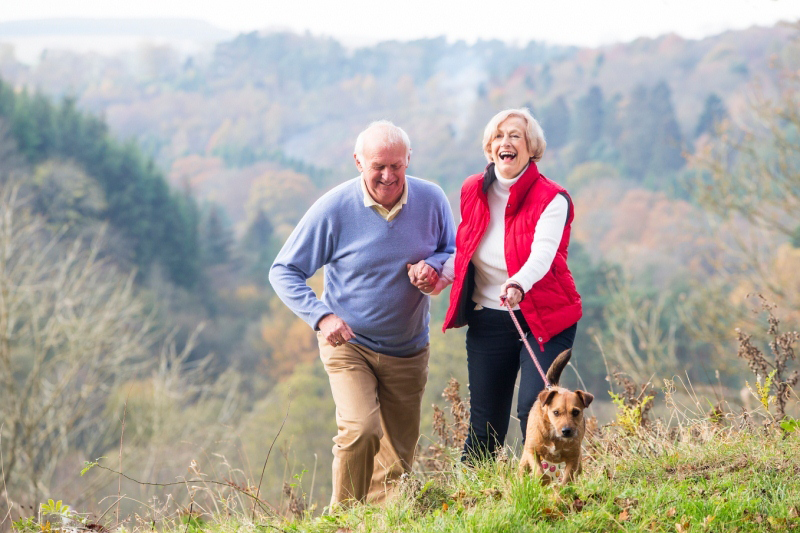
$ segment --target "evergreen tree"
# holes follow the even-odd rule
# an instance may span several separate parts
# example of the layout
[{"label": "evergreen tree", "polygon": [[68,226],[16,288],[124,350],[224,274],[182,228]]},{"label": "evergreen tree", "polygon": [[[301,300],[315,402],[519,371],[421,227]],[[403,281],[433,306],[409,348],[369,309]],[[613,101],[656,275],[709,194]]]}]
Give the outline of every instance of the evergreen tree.
[{"label": "evergreen tree", "polygon": [[578,100],[575,110],[575,119],[574,136],[576,144],[574,157],[577,164],[586,161],[589,157],[592,146],[601,140],[603,134],[605,105],[602,90],[595,84],[589,90],[586,95]]},{"label": "evergreen tree", "polygon": [[259,209],[253,221],[248,228],[241,242],[241,247],[246,269],[251,278],[258,284],[262,286],[268,286],[268,275],[269,269],[280,247],[280,243],[275,239],[273,226],[263,209]]},{"label": "evergreen tree", "polygon": [[557,149],[565,145],[569,141],[570,127],[570,112],[565,99],[563,96],[559,96],[547,107],[543,111],[541,119],[541,124],[544,131],[547,142],[548,148],[552,148]]},{"label": "evergreen tree", "polygon": [[242,241],[245,246],[249,248],[255,248],[260,249],[267,248],[271,243],[273,238],[274,228],[272,224],[263,209],[259,208],[253,221],[248,228]]},{"label": "evergreen tree", "polygon": [[672,103],[671,92],[668,84],[662,80],[652,90],[650,96],[650,108],[653,115],[653,129],[651,133],[653,141],[653,152],[649,167],[649,171],[657,175],[678,170],[684,165],[682,135],[677,121]]},{"label": "evergreen tree", "polygon": [[230,260],[230,254],[234,239],[231,231],[224,222],[221,209],[217,205],[212,205],[204,222],[202,240],[204,252],[204,262],[208,265],[224,264]]},{"label": "evergreen tree", "polygon": [[636,86],[627,100],[621,120],[622,124],[622,134],[620,138],[619,145],[622,162],[628,174],[635,179],[643,180],[649,166],[652,150],[654,122],[649,105],[648,89],[642,84]]},{"label": "evergreen tree", "polygon": [[185,202],[172,194],[165,180],[152,161],[144,156],[136,144],[132,142],[122,144],[112,139],[104,120],[77,111],[74,98],[66,98],[58,105],[52,104],[49,99],[38,93],[32,96],[27,92],[16,93],[0,79],[0,119],[4,119],[20,153],[29,164],[37,164],[51,158],[57,158],[74,161],[94,180],[100,184],[106,201],[106,209],[98,216],[107,220],[128,239],[133,250],[133,259],[141,274],[145,275],[154,260],[166,265],[171,281],[190,288],[197,280],[199,253],[197,243],[197,220],[191,216]]},{"label": "evergreen tree", "polygon": [[703,110],[693,133],[696,138],[705,133],[713,133],[717,125],[728,116],[727,110],[721,98],[715,93],[710,93],[706,99],[704,105]]}]

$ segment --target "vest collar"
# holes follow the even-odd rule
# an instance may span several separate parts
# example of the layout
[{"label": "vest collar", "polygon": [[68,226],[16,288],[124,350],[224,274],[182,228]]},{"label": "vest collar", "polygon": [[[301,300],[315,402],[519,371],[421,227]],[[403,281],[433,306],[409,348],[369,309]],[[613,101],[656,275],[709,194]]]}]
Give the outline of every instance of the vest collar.
[{"label": "vest collar", "polygon": [[[526,196],[528,191],[540,176],[538,169],[534,161],[530,161],[529,165],[525,171],[510,188],[509,203],[508,207],[512,213],[516,213],[519,207]],[[484,198],[487,196],[489,188],[497,178],[494,169],[495,165],[492,161],[486,168],[483,177],[482,190]]]}]

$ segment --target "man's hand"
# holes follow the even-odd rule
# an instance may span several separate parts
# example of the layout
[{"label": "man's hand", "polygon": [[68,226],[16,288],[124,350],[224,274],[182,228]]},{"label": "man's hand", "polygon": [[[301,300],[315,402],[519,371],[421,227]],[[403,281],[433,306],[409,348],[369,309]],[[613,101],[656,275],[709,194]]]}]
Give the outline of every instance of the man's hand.
[{"label": "man's hand", "polygon": [[506,300],[512,309],[515,307],[522,301],[524,295],[519,284],[511,280],[507,280],[502,286],[500,299],[504,306]]},{"label": "man's hand", "polygon": [[319,321],[318,326],[320,331],[330,345],[335,346],[339,346],[345,343],[351,339],[355,338],[355,335],[347,323],[337,316],[333,314],[327,314]]},{"label": "man's hand", "polygon": [[422,260],[415,264],[407,264],[408,275],[411,283],[423,292],[430,293],[435,287],[439,277],[436,271],[423,260]]}]

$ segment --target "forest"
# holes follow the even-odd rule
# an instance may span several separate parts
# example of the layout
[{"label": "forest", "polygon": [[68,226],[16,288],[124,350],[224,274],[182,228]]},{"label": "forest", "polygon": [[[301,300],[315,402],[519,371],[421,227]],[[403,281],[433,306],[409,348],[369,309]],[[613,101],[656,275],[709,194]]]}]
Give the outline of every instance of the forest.
[{"label": "forest", "polygon": [[[84,464],[102,461],[138,481],[170,480],[188,472],[242,484],[257,478],[266,463],[261,490],[266,500],[280,501],[287,481],[306,487],[308,502],[324,504],[330,497],[330,445],[336,429],[327,378],[319,361],[315,333],[283,306],[270,288],[266,274],[279,248],[307,208],[330,187],[357,175],[351,154],[357,133],[373,120],[388,118],[409,132],[413,150],[409,174],[439,183],[447,194],[457,218],[460,183],[486,165],[480,145],[483,126],[499,109],[527,106],[542,124],[548,145],[540,170],[570,190],[576,209],[569,263],[584,304],[568,385],[580,381],[599,398],[594,413],[602,424],[612,416],[607,377],[618,371],[640,385],[678,376],[713,403],[749,408],[743,395],[748,364],[737,356],[737,329],[763,326],[757,294],[773,304],[784,328],[796,331],[800,322],[800,165],[800,34],[796,26],[783,24],[688,40],[672,35],[592,49],[531,43],[519,47],[498,41],[452,42],[440,38],[348,49],[332,38],[286,33],[245,33],[216,46],[211,54],[190,56],[156,45],[113,56],[48,50],[35,65],[22,64],[9,49],[0,50],[0,419],[4,490],[21,508],[55,497],[100,514],[100,498],[124,491],[123,512],[133,512],[136,503],[165,497],[157,489],[96,469],[80,477]],[[452,376],[467,387],[463,330],[441,333],[447,293],[432,300],[431,365],[423,412],[423,435],[433,436],[432,412]],[[309,281],[317,293],[322,290],[320,273]]]}]

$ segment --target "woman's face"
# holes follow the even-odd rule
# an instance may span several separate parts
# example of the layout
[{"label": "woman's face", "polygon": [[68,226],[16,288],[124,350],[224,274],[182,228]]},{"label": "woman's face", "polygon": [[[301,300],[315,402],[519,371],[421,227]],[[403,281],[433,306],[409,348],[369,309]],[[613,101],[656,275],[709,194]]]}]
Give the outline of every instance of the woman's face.
[{"label": "woman's face", "polygon": [[500,123],[491,144],[491,153],[492,159],[495,164],[495,169],[501,177],[508,179],[516,177],[529,162],[531,157],[528,147],[526,136],[526,122],[522,117],[512,116]]}]

